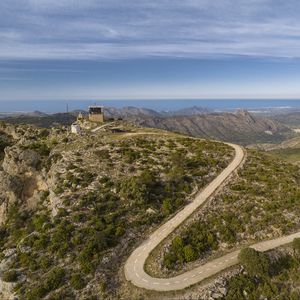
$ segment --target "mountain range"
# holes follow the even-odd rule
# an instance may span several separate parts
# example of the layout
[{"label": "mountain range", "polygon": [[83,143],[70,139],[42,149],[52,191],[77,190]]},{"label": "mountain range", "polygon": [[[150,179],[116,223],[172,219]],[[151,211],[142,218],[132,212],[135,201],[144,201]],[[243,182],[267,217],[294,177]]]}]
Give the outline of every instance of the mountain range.
[{"label": "mountain range", "polygon": [[[280,142],[293,135],[293,131],[289,128],[289,124],[284,124],[279,116],[273,117],[266,117],[256,114],[252,114],[245,110],[238,110],[235,112],[215,112],[209,109],[200,107],[192,107],[176,111],[164,112],[160,112],[150,109],[133,107],[129,106],[123,108],[105,107],[105,115],[107,119],[123,119],[142,126],[168,130],[198,137],[208,138],[240,143],[244,145],[263,142],[268,143]],[[67,113],[46,114],[38,111],[28,114],[2,116],[6,122],[17,124],[33,124],[42,127],[49,127],[57,125],[69,125],[75,121],[79,112],[87,115],[86,111],[75,111]]]}]

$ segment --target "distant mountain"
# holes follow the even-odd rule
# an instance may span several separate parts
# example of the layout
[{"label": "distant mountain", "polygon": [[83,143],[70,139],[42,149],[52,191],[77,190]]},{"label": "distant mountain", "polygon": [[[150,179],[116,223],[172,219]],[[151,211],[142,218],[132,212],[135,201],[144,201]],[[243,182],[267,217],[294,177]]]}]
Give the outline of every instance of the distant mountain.
[{"label": "distant mountain", "polygon": [[245,110],[240,110],[235,113],[216,113],[200,115],[182,116],[147,118],[139,116],[132,120],[137,124],[149,127],[153,127],[182,133],[194,136],[208,138],[218,139],[228,141],[237,142],[243,144],[248,144],[256,142],[278,142],[284,140],[287,135],[292,135],[292,131],[287,127],[277,121],[266,118],[253,115]]},{"label": "distant mountain", "polygon": [[192,106],[194,107],[190,107],[182,109],[175,111],[162,112],[161,115],[170,116],[184,116],[199,115],[206,114],[214,112],[214,110],[208,108],[196,106]]},{"label": "distant mountain", "polygon": [[300,111],[299,107],[281,106],[283,107],[268,107],[254,108],[248,109],[248,111],[254,114],[258,114],[262,116],[271,117],[281,115],[286,115],[292,113],[293,113],[296,111],[300,112]]},{"label": "distant mountain", "polygon": [[43,113],[39,114],[35,113],[36,114],[28,114],[24,115],[10,116],[3,118],[7,123],[18,124],[29,124],[47,128],[58,125],[69,125],[73,123],[76,119],[78,113],[60,113],[48,115]]},{"label": "distant mountain", "polygon": [[[251,114],[245,110],[239,110],[235,113],[208,113],[208,110],[197,107],[193,107],[170,113],[159,112],[149,109],[144,108],[128,107],[120,108],[106,107],[105,112],[106,118],[121,118],[143,126],[163,129],[199,137],[215,139],[240,143],[246,145],[256,143],[269,143],[280,142],[293,135],[293,131],[286,126],[281,124],[279,121],[261,116]],[[30,115],[11,117],[4,119],[8,122],[18,124],[31,124],[43,127],[49,127],[57,125],[69,125],[76,120],[79,111],[75,111],[71,113],[62,113],[47,115],[35,113],[37,116]],[[84,115],[88,113],[83,111]]]},{"label": "distant mountain", "polygon": [[292,112],[294,113],[283,114],[277,115],[272,117],[272,119],[277,121],[288,126],[297,127],[299,127],[300,129],[300,112]]},{"label": "distant mountain", "polygon": [[[80,110],[76,110],[69,113],[62,113],[48,114],[38,111],[31,112],[27,113],[12,113],[0,114],[0,118],[5,120],[10,123],[19,124],[29,124],[36,125],[42,127],[50,127],[58,124],[61,125],[69,125],[76,120],[77,115],[80,113],[87,115],[87,111]],[[208,113],[210,111],[205,108],[193,106],[193,107],[171,112],[158,112],[154,110],[145,108],[141,108],[130,106],[121,108],[109,107],[104,107],[105,114],[107,118],[117,118],[128,119],[139,116],[146,117],[160,117],[184,115],[192,115]]]},{"label": "distant mountain", "polygon": [[207,108],[196,106],[191,107],[174,111],[165,111],[159,112],[151,109],[128,106],[128,107],[119,108],[109,107],[105,107],[105,112],[107,116],[114,117],[118,116],[119,117],[127,118],[131,116],[139,116],[141,115],[153,117],[159,117],[180,116],[184,116],[199,115],[211,113],[214,111],[212,110]]},{"label": "distant mountain", "polygon": [[157,117],[162,115],[158,112],[157,111],[145,108],[140,108],[129,106],[127,107],[119,108],[109,107],[105,107],[104,111],[105,111],[106,116],[109,117],[115,118],[116,117],[125,118],[125,119],[131,116],[136,116],[143,115],[153,117]]}]

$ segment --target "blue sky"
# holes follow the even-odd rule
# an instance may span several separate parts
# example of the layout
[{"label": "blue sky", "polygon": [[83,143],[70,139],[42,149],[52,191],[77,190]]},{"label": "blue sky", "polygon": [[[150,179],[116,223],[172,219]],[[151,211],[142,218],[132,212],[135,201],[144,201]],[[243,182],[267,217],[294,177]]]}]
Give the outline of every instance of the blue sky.
[{"label": "blue sky", "polygon": [[0,100],[21,99],[35,100],[68,99],[125,99],[206,98],[300,98],[300,2],[295,0],[146,0],[76,0],[0,0]]}]

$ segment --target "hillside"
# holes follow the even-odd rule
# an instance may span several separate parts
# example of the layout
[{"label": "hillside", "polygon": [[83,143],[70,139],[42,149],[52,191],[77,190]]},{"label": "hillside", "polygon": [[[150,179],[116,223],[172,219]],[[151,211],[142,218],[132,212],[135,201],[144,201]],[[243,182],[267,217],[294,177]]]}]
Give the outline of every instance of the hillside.
[{"label": "hillside", "polygon": [[[270,277],[254,278],[237,266],[218,276],[206,287],[200,283],[187,290],[164,295],[146,291],[136,288],[124,279],[124,264],[131,252],[153,231],[191,201],[197,192],[209,183],[233,160],[233,149],[221,143],[195,139],[156,129],[147,129],[119,121],[117,125],[122,129],[122,133],[112,133],[108,127],[95,133],[84,131],[82,135],[72,135],[64,128],[43,129],[25,125],[17,126],[0,123],[0,135],[2,142],[0,189],[0,291],[2,299],[10,299],[14,294],[23,299],[155,299],[191,298],[204,299],[231,299],[243,292],[245,286],[254,298],[258,295],[272,295],[265,285],[274,285],[283,298],[298,295],[294,288],[298,286],[294,275],[298,268],[297,257],[290,257],[291,265],[285,264],[274,273],[274,262],[292,251],[276,250],[270,252]],[[235,176],[211,199],[166,239],[160,247],[156,248],[147,263],[146,269],[151,275],[166,276],[177,274],[223,254],[258,241],[280,236],[299,230],[300,215],[298,201],[300,193],[300,169],[269,154],[247,149],[246,161]],[[281,273],[285,275],[288,281],[282,281]]]},{"label": "hillside", "polygon": [[192,268],[210,258],[218,256],[261,240],[271,239],[299,230],[300,211],[299,207],[300,187],[300,168],[280,160],[274,156],[251,150],[247,150],[247,158],[242,169],[238,171],[238,175],[191,219],[187,221],[185,225],[177,229],[153,255],[148,264],[147,270],[159,276],[173,275],[184,270]]},{"label": "hillside", "polygon": [[250,148],[262,150],[272,153],[282,159],[286,160],[291,163],[298,164],[299,166],[300,162],[300,138],[298,132],[297,135],[294,137],[277,144],[268,144],[261,143],[263,144],[257,144],[249,145]]},{"label": "hillside", "polygon": [[9,123],[19,125],[25,124],[38,126],[44,128],[49,128],[54,126],[63,125],[70,125],[76,120],[78,113],[74,112],[76,113],[67,113],[45,114],[28,114],[9,116],[3,116],[3,121],[4,119],[6,123]]},{"label": "hillside", "polygon": [[242,144],[246,144],[266,142],[272,143],[284,140],[287,136],[293,134],[290,129],[276,121],[263,117],[256,116],[242,110],[235,113],[218,113],[199,115],[170,117],[162,118],[155,118],[135,117],[134,122],[143,126],[152,127],[187,134],[198,137],[210,138],[234,142]]},{"label": "hillside", "polygon": [[41,129],[29,126],[11,126],[2,123],[0,129],[1,135],[10,137],[10,145],[4,149],[0,180],[0,242],[1,256],[0,270],[2,293],[2,298],[12,295],[13,290],[23,299],[116,299],[122,292],[122,264],[134,247],[138,243],[150,232],[173,213],[188,203],[195,193],[214,178],[232,160],[233,152],[230,147],[220,143],[194,139],[162,131],[145,129],[119,122],[124,132],[120,134],[103,131],[95,133],[86,132],[81,136],[73,136],[63,128]]}]

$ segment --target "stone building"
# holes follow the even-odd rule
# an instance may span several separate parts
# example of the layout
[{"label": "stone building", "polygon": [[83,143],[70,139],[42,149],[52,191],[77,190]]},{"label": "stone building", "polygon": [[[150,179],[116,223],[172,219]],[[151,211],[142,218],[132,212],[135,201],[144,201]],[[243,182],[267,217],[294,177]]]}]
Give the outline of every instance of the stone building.
[{"label": "stone building", "polygon": [[104,108],[101,106],[89,106],[89,121],[94,122],[100,123],[104,123]]}]

